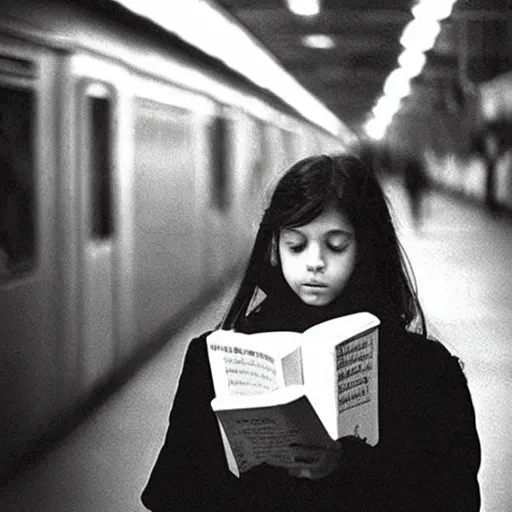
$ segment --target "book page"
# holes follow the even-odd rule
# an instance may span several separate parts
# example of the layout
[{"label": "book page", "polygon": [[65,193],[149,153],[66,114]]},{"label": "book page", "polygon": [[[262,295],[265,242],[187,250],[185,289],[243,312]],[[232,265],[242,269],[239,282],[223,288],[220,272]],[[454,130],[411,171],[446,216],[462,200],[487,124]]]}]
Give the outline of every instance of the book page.
[{"label": "book page", "polygon": [[[232,400],[233,409],[229,409],[229,399],[221,401],[217,400],[212,401],[212,407],[215,411],[228,439],[232,455],[236,461],[239,471],[243,472],[263,462],[278,466],[291,467],[305,467],[320,463],[321,455],[313,456],[307,460],[295,458],[296,452],[290,445],[303,445],[326,446],[334,442],[327,433],[306,396],[300,393],[298,397],[296,392],[286,393],[285,389],[283,393],[277,392],[272,394],[276,400],[271,398],[268,405],[254,406],[258,400]],[[248,404],[247,408],[236,408],[243,403]],[[281,397],[285,402],[276,404]],[[265,399],[261,399],[260,403],[265,404]]]},{"label": "book page", "polygon": [[372,376],[374,344],[375,342],[373,333],[369,333],[361,337],[356,337],[340,344],[336,346],[336,366],[338,389],[337,399],[338,413],[371,401],[370,382]]},{"label": "book page", "polygon": [[[263,333],[248,335],[231,331],[216,331],[207,338],[208,353],[214,384],[216,396],[227,395],[249,395],[269,392],[285,385],[285,377],[283,367],[283,358],[290,354],[290,350],[295,349],[297,352],[297,343],[291,340],[296,338],[296,333]],[[286,359],[300,365],[300,359],[292,358]]]},{"label": "book page", "polygon": [[344,435],[354,435],[367,439],[368,444],[375,445],[378,441],[378,373],[377,362],[378,346],[378,331],[376,328],[337,345],[335,351],[336,361],[337,391],[338,433],[340,437]]},{"label": "book page", "polygon": [[333,319],[315,326],[306,331],[302,345],[304,377],[304,382],[313,405],[333,439],[349,435],[358,435],[368,438],[369,442],[378,442],[377,388],[378,318],[369,313],[363,312]]},{"label": "book page", "polygon": [[229,394],[236,395],[248,395],[270,391],[276,389],[279,385],[278,366],[276,362],[276,358],[262,352],[235,346],[231,346],[226,344],[211,344],[210,349],[214,354],[218,353],[222,356],[223,366],[221,370],[225,375]]}]

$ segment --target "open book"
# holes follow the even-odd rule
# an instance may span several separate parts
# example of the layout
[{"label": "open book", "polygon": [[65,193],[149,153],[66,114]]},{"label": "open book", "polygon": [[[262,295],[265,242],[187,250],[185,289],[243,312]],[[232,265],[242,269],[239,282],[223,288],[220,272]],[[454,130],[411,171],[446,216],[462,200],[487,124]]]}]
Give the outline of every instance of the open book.
[{"label": "open book", "polygon": [[304,466],[305,461],[296,459],[290,445],[310,445],[327,447],[341,437],[353,435],[363,438],[372,446],[377,444],[379,436],[378,415],[378,318],[369,313],[363,312],[325,321],[310,328],[303,333],[287,332],[267,332],[248,335],[231,331],[215,331],[207,337],[208,354],[215,392],[211,405],[217,416],[230,469],[236,475],[264,462],[278,466],[293,467]]}]

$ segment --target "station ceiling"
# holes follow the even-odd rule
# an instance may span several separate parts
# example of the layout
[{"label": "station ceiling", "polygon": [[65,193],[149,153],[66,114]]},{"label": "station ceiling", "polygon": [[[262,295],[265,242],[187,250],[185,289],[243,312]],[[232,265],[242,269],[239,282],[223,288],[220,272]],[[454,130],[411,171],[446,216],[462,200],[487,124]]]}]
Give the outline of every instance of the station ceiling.
[{"label": "station ceiling", "polygon": [[[354,131],[360,131],[381,94],[386,77],[397,67],[397,59],[402,50],[399,40],[406,25],[413,19],[411,10],[416,0],[323,0],[321,13],[312,18],[297,16],[289,11],[284,0],[216,0],[217,4],[226,10],[258,39],[302,85],[318,98]],[[447,95],[456,99],[463,89],[490,79],[504,72],[512,70],[512,0],[458,0],[450,17],[442,22],[442,28],[435,45],[427,54],[427,60],[422,72],[412,83],[413,91],[407,100],[407,109],[421,115],[422,111],[443,108]],[[301,37],[309,34],[327,34],[335,40],[333,49],[315,49],[304,46]]]}]

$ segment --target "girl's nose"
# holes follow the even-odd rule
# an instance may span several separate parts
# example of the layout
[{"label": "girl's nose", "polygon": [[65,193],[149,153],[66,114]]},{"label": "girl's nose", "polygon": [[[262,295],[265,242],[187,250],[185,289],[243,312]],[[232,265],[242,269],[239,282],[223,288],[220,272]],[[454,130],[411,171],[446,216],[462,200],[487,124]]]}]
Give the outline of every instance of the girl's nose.
[{"label": "girl's nose", "polygon": [[308,258],[306,262],[307,270],[313,272],[318,272],[322,271],[325,267],[325,262],[320,248],[311,247],[308,253]]}]

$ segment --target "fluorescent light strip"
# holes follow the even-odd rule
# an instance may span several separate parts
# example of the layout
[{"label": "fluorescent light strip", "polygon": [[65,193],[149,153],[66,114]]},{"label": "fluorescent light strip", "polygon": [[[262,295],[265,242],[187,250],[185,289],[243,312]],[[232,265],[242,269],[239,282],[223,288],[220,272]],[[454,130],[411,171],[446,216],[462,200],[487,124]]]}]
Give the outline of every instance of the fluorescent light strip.
[{"label": "fluorescent light strip", "polygon": [[376,118],[372,118],[366,123],[365,128],[366,133],[372,138],[376,140],[380,140],[384,136],[387,127],[387,123],[381,122]]},{"label": "fluorescent light strip", "polygon": [[335,42],[333,38],[327,35],[323,34],[310,34],[303,37],[302,40],[304,45],[308,47],[318,49],[330,49],[335,47]]},{"label": "fluorescent light strip", "polygon": [[405,49],[398,58],[398,62],[402,70],[412,79],[420,74],[426,62],[426,57],[424,53],[418,50],[410,49]]},{"label": "fluorescent light strip", "polygon": [[400,42],[404,48],[411,50],[418,50],[424,52],[426,52],[432,48],[441,29],[439,21],[429,18],[414,18],[405,28],[401,37]]},{"label": "fluorescent light strip", "polygon": [[314,16],[320,13],[320,0],[286,0],[287,8],[292,12],[297,15],[304,16]]},{"label": "fluorescent light strip", "polygon": [[340,119],[322,104],[319,100],[300,85],[259,42],[209,0],[175,0],[164,2],[157,0],[116,0],[130,10],[150,20],[208,54],[223,61],[230,67],[245,76],[256,84],[271,91],[307,118],[335,135],[348,136],[350,132]]},{"label": "fluorescent light strip", "polygon": [[427,19],[429,18],[438,21],[448,18],[451,14],[454,5],[457,0],[422,0],[413,7],[411,11],[414,17],[417,18]]},{"label": "fluorescent light strip", "polygon": [[381,138],[396,112],[400,109],[402,99],[410,93],[410,80],[421,73],[426,61],[425,53],[433,47],[441,29],[440,21],[450,16],[456,0],[420,0],[412,9],[414,19],[408,23],[403,32],[400,41],[404,49],[398,59],[399,67],[392,71],[385,82],[383,95],[372,110],[373,116],[365,126],[367,134],[376,138]]},{"label": "fluorescent light strip", "polygon": [[401,99],[405,97],[409,94],[411,89],[410,84],[410,77],[404,72],[403,68],[395,68],[388,76],[385,82],[384,87],[384,95],[391,97],[393,96],[399,99]]}]

